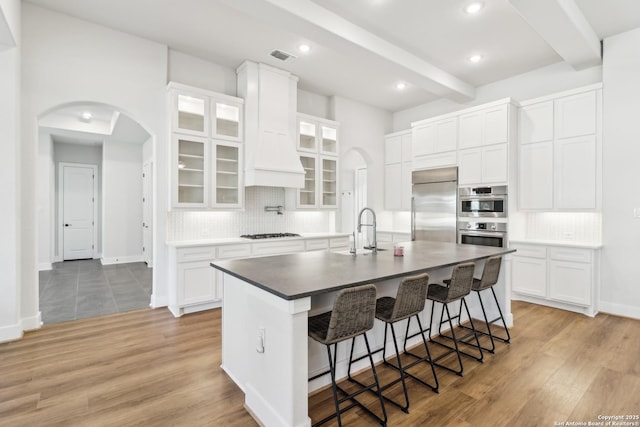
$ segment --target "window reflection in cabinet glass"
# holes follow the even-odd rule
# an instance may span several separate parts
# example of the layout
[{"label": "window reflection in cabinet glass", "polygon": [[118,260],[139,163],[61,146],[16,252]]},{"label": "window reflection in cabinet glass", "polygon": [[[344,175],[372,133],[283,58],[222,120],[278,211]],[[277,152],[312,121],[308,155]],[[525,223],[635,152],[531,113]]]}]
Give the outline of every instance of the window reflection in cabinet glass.
[{"label": "window reflection in cabinet glass", "polygon": [[333,128],[322,126],[322,151],[325,153],[337,153],[337,129]]},{"label": "window reflection in cabinet glass", "polygon": [[328,159],[323,159],[322,162],[323,192],[322,197],[323,197],[322,204],[326,206],[332,206],[336,205],[336,198],[337,194],[336,190],[337,168],[337,164],[336,160]]},{"label": "window reflection in cabinet glass", "polygon": [[216,134],[226,136],[235,137],[239,137],[239,132],[240,110],[238,107],[216,102]]},{"label": "window reflection in cabinet glass", "polygon": [[225,145],[216,145],[216,203],[221,204],[238,204],[239,182],[239,148]]},{"label": "window reflection in cabinet glass", "polygon": [[178,128],[186,130],[201,132],[205,132],[205,99],[197,98],[185,95],[178,95]]},{"label": "window reflection in cabinet glass", "polygon": [[204,164],[205,148],[204,144],[199,142],[179,139],[178,145],[178,203],[204,203]]},{"label": "window reflection in cabinet glass", "polygon": [[315,151],[316,149],[316,126],[317,125],[302,121],[299,124],[299,148],[306,150]]},{"label": "window reflection in cabinet glass", "polygon": [[314,206],[316,203],[316,157],[299,156],[305,172],[305,187],[299,190],[300,198],[300,206]]}]

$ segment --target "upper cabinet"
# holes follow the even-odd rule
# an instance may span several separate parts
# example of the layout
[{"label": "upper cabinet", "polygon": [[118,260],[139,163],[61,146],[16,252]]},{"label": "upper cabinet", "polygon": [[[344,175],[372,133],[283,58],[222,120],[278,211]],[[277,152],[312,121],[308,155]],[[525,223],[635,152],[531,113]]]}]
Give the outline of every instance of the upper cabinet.
[{"label": "upper cabinet", "polygon": [[384,196],[386,210],[402,210],[407,211],[411,209],[411,184],[412,162],[412,135],[411,131],[404,131],[385,135],[385,191]]},{"label": "upper cabinet", "polygon": [[413,170],[457,165],[459,169],[459,185],[468,185],[507,184],[509,180],[509,149],[510,141],[514,140],[515,109],[510,98],[501,100],[433,118],[412,123]]},{"label": "upper cabinet", "polygon": [[601,170],[600,160],[601,146],[601,85],[594,85],[521,103],[519,114],[519,149],[518,156],[519,208],[523,210],[599,210]]},{"label": "upper cabinet", "polygon": [[172,146],[171,170],[172,208],[241,208],[243,203],[243,189],[242,174],[243,156],[242,135],[243,100],[229,96],[170,82],[168,86],[168,93],[171,116]]},{"label": "upper cabinet", "polygon": [[303,188],[295,191],[296,195],[295,204],[297,208],[337,208],[338,174],[338,132],[339,126],[337,122],[300,113],[298,113],[297,122],[298,129],[297,138],[297,147],[300,160],[305,172],[305,183]]}]

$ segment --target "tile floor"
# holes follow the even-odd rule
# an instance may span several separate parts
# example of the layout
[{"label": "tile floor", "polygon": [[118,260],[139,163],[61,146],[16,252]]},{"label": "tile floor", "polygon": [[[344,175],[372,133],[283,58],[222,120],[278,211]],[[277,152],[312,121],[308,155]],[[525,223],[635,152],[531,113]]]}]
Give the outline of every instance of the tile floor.
[{"label": "tile floor", "polygon": [[100,260],[80,260],[54,263],[52,270],[40,272],[39,280],[40,306],[43,323],[48,324],[134,310],[149,307],[152,284],[152,271],[144,262],[102,266]]}]

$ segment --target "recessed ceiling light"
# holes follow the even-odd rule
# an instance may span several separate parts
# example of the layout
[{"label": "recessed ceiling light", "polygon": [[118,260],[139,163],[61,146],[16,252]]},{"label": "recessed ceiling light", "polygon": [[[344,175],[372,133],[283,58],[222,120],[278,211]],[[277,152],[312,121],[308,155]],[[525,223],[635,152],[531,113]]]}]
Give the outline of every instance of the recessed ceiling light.
[{"label": "recessed ceiling light", "polygon": [[474,14],[480,11],[484,6],[485,5],[481,2],[474,2],[467,5],[464,9],[464,11],[468,14]]},{"label": "recessed ceiling light", "polygon": [[92,113],[87,111],[86,111],[82,113],[81,116],[83,120],[87,121],[91,120],[92,116]]},{"label": "recessed ceiling light", "polygon": [[478,54],[476,54],[469,57],[468,60],[473,63],[477,63],[481,61],[483,58],[483,56]]},{"label": "recessed ceiling light", "polygon": [[395,86],[397,90],[402,90],[406,89],[407,85],[406,83],[402,82],[397,82]]},{"label": "recessed ceiling light", "polygon": [[308,44],[301,44],[298,46],[298,50],[303,53],[307,53],[310,52],[311,48]]}]

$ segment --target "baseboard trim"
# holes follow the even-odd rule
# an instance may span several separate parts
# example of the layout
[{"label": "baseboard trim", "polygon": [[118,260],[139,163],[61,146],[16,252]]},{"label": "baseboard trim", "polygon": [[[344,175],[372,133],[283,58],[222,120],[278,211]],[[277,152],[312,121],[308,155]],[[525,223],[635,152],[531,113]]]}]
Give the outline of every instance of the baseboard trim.
[{"label": "baseboard trim", "polygon": [[143,262],[143,257],[141,256],[126,256],[122,257],[101,258],[101,264],[104,265],[109,265],[129,263],[138,262]]},{"label": "baseboard trim", "polygon": [[169,305],[169,301],[168,297],[156,297],[155,294],[151,294],[151,300],[150,304],[151,308],[155,308],[168,307]]},{"label": "baseboard trim", "polygon": [[599,311],[601,312],[619,316],[637,319],[640,319],[640,307],[631,306],[622,304],[600,301],[599,306]]},{"label": "baseboard trim", "polygon": [[43,263],[39,263],[38,268],[39,271],[45,271],[52,270],[52,263],[49,263],[45,262]]},{"label": "baseboard trim", "polygon": [[5,342],[15,341],[21,339],[23,336],[23,330],[20,324],[16,324],[14,325],[0,327],[0,343]]},{"label": "baseboard trim", "polygon": [[41,313],[39,310],[36,316],[34,316],[21,319],[22,329],[25,331],[33,330],[41,328],[43,324],[42,321]]}]

